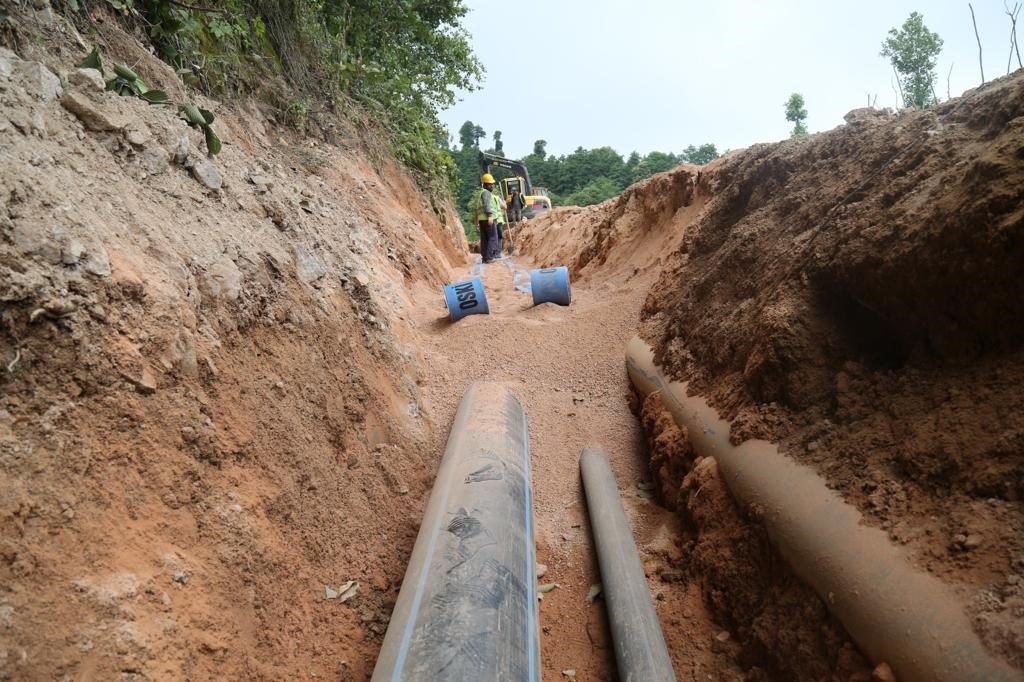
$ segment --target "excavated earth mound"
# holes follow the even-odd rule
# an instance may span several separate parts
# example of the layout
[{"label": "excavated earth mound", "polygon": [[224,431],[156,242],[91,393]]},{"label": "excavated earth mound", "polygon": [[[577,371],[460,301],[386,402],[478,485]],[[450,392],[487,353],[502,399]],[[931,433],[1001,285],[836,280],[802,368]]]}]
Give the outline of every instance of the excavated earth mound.
[{"label": "excavated earth mound", "polygon": [[[885,529],[914,565],[945,580],[962,600],[978,636],[993,653],[1024,670],[1024,351],[1024,74],[1018,73],[926,111],[900,113],[856,110],[834,131],[736,151],[700,169],[688,165],[649,180],[595,208],[563,209],[530,224],[521,241],[547,263],[569,262],[579,277],[611,279],[624,287],[640,268],[663,268],[644,305],[641,335],[655,347],[657,362],[732,421],[733,441],[760,438],[778,442],[786,454],[811,466],[863,514],[863,522]],[[864,662],[818,598],[794,580],[764,539],[754,510],[739,509],[723,491],[717,468],[701,463],[653,395],[639,408],[665,504],[679,509],[692,529],[690,552],[683,566],[699,582],[718,619],[735,625],[749,672],[772,678],[845,679],[864,675]]]},{"label": "excavated earth mound", "polygon": [[[409,284],[420,282],[439,288],[467,247],[460,223],[444,224],[407,174],[394,163],[373,160],[373,149],[349,131],[340,145],[318,142],[277,128],[261,112],[206,101],[225,149],[216,159],[205,158],[203,137],[168,109],[107,92],[71,66],[87,51],[70,40],[32,55],[0,50],[0,531],[0,679],[204,679],[367,678],[390,615],[435,467],[424,459],[427,440],[437,429],[423,409],[420,357],[411,342]],[[142,49],[118,52],[118,45],[139,46],[111,20],[105,24],[107,62],[130,61],[154,86],[183,93],[182,84],[159,79],[168,69]],[[324,599],[349,581],[358,581],[355,596]],[[47,30],[59,40],[75,31],[58,18]]]}]

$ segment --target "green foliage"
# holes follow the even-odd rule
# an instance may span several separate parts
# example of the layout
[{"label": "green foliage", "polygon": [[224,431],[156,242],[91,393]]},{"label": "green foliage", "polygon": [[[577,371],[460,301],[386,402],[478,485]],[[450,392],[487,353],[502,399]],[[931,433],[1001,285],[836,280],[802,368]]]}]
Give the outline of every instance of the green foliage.
[{"label": "green foliage", "polygon": [[102,54],[100,49],[98,46],[94,46],[90,52],[78,65],[79,68],[88,68],[97,70],[102,73],[104,69],[103,67]]},{"label": "green foliage", "polygon": [[[386,130],[396,156],[418,172],[423,185],[436,192],[447,192],[455,178],[455,164],[445,148],[446,137],[436,114],[453,103],[457,89],[474,90],[484,70],[471,51],[468,35],[459,23],[467,11],[461,0],[206,0],[188,8],[189,1],[137,0],[146,23],[163,59],[175,67],[186,83],[213,95],[262,91],[268,95],[285,123],[301,129],[307,127],[317,112],[325,108],[335,112],[346,96],[357,101],[365,113]],[[283,75],[291,92],[281,92]]]},{"label": "green foliage", "polygon": [[600,176],[591,180],[584,186],[572,193],[562,197],[560,203],[564,205],[585,206],[600,203],[619,194],[623,188],[618,181],[604,176]]},{"label": "green foliage", "polygon": [[306,124],[309,111],[307,101],[301,97],[294,97],[288,100],[284,109],[284,122],[291,127],[301,131],[305,129]]},{"label": "green foliage", "polygon": [[888,57],[898,75],[905,107],[923,108],[935,104],[934,85],[937,78],[936,70],[936,59],[942,49],[943,41],[938,35],[927,28],[921,14],[913,11],[900,29],[890,29],[888,37],[882,44],[881,56]]},{"label": "green foliage", "polygon": [[137,14],[132,0],[106,0],[107,3],[111,8],[125,16]]},{"label": "green foliage", "polygon": [[212,129],[212,124],[215,118],[213,113],[205,109],[199,107],[193,104],[182,105],[179,109],[179,113],[183,119],[187,121],[190,126],[199,128],[203,130],[209,154],[215,156],[221,152],[221,142]]},{"label": "green foliage", "polygon": [[[107,82],[106,89],[117,93],[122,96],[136,96],[151,104],[169,104],[169,97],[165,91],[149,89],[141,77],[125,64],[118,63],[113,66],[115,76]],[[179,113],[190,125],[201,128],[204,133],[207,146],[210,155],[220,154],[222,144],[210,125],[215,121],[213,113],[191,104],[179,106]],[[98,46],[94,46],[88,55],[78,64],[79,68],[92,68],[104,73],[102,53]]]},{"label": "green foliage", "polygon": [[[690,145],[680,154],[655,151],[643,156],[633,151],[626,160],[617,152],[608,146],[591,149],[578,148],[570,154],[557,157],[546,154],[546,140],[539,139],[534,142],[532,153],[521,159],[529,171],[533,185],[547,187],[554,206],[578,205],[583,206],[599,203],[617,195],[626,187],[649,176],[672,169],[683,162],[704,164],[719,156],[715,144]],[[478,157],[480,140],[484,139],[483,128],[471,121],[466,121],[459,129],[460,148],[450,150],[460,179],[457,189],[458,205],[463,207],[479,184],[479,172]],[[510,174],[502,169],[492,168],[492,172],[498,180]],[[469,234],[471,216],[463,212],[461,216]],[[500,140],[500,132],[495,132],[495,147]]]},{"label": "green foliage", "polygon": [[149,25],[150,37],[160,50],[162,58],[174,67],[185,82],[210,94],[225,94],[245,91],[250,82],[256,82],[267,57],[260,49],[259,35],[262,22],[248,14],[247,3],[236,0],[210,2],[217,11],[200,11],[162,0],[142,0],[143,13]]},{"label": "green foliage", "polygon": [[[108,81],[106,89],[122,96],[136,96],[152,104],[166,104],[169,100],[167,93],[163,91],[149,89],[141,78],[127,66],[119,63],[114,65],[115,77]],[[96,47],[82,63],[98,63],[103,66]],[[94,61],[93,57],[94,52],[96,56]]]},{"label": "green foliage", "polygon": [[705,165],[720,156],[714,143],[707,143],[699,146],[690,145],[681,153],[682,161],[684,162],[696,165]]},{"label": "green foliage", "polygon": [[791,136],[796,137],[806,135],[808,131],[804,121],[808,115],[803,96],[799,93],[792,93],[788,100],[784,103],[786,120],[795,124]]}]

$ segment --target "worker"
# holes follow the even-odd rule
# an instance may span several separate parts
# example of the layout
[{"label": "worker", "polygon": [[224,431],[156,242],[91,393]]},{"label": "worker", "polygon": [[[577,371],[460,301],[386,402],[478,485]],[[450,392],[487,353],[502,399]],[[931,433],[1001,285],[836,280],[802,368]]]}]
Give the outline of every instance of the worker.
[{"label": "worker", "polygon": [[494,191],[495,181],[491,173],[484,173],[481,177],[482,187],[477,190],[471,198],[469,204],[469,209],[475,216],[480,234],[480,251],[483,263],[489,263],[496,255],[500,258],[501,250],[501,244],[498,231],[498,227],[503,221],[500,199]]},{"label": "worker", "polygon": [[522,212],[525,207],[525,202],[519,190],[513,188],[510,200],[508,203],[509,211],[509,227],[515,227],[522,219]]}]

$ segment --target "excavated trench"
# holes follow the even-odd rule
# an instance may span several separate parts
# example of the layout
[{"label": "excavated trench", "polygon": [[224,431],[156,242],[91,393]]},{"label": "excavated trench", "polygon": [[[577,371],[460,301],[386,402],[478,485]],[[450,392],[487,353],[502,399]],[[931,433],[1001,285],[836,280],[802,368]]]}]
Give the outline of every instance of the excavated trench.
[{"label": "excavated trench", "polygon": [[[558,586],[543,594],[540,606],[542,675],[558,680],[563,671],[575,671],[579,679],[615,679],[615,657],[603,600],[590,594],[600,577],[579,474],[580,451],[593,444],[607,449],[646,575],[645,589],[652,596],[678,678],[744,679],[751,672],[767,677],[833,675],[843,679],[869,675],[871,667],[815,594],[791,574],[756,522],[738,509],[723,486],[710,483],[696,492],[696,509],[675,506],[672,493],[708,467],[676,472],[674,484],[659,467],[674,444],[656,427],[641,428],[651,415],[650,399],[636,411],[623,354],[637,324],[644,293],[651,286],[653,272],[626,275],[574,284],[572,306],[532,306],[530,295],[515,288],[517,273],[531,266],[530,257],[516,255],[509,264],[468,265],[464,274],[483,277],[491,313],[451,323],[435,289],[417,290],[418,327],[427,329],[424,366],[431,368],[424,398],[434,405],[438,423],[449,423],[466,387],[477,381],[491,381],[515,394],[527,417],[532,459],[538,562],[544,566],[538,583]],[[772,605],[777,616],[794,609],[801,613],[796,637],[811,640],[773,652],[755,645],[740,616],[733,618],[722,592],[755,595],[763,589],[779,593],[780,603]],[[709,557],[705,535],[711,526],[719,535]],[[441,451],[448,432],[434,435],[431,447]],[[795,665],[780,662],[794,656]]]},{"label": "excavated trench", "polygon": [[[527,417],[538,571],[541,673],[548,679],[615,679],[615,659],[580,477],[579,453],[591,445],[606,450],[677,678],[726,680],[833,679],[939,678],[951,668],[895,635],[878,637],[872,618],[894,609],[893,624],[921,623],[895,582],[880,605],[868,578],[822,582],[808,565],[823,564],[838,580],[848,568],[826,551],[810,556],[781,520],[783,505],[743,493],[745,476],[728,449],[757,438],[813,472],[848,507],[849,551],[862,532],[929,582],[959,632],[945,653],[995,679],[1019,679],[1024,668],[1024,393],[1020,282],[1024,76],[1003,79],[957,103],[895,117],[865,112],[837,131],[734,153],[704,168],[684,167],[651,178],[601,206],[560,210],[527,226],[512,267],[467,263],[464,235],[426,202],[401,170],[368,162],[370,152],[285,136],[258,110],[217,109],[226,150],[215,162],[224,186],[214,190],[166,151],[181,148],[193,166],[202,135],[161,109],[80,85],[68,86],[126,129],[93,131],[58,101],[32,92],[23,74],[40,72],[5,54],[15,68],[0,106],[0,134],[14,162],[0,166],[3,275],[4,398],[0,418],[0,677],[145,676],[163,679],[325,677],[367,680],[382,644],[459,402],[468,386],[485,380],[516,399]],[[666,378],[682,378],[722,416],[711,457],[700,426],[678,417],[672,390],[633,391],[624,360],[625,348],[639,331]],[[449,323],[440,285],[476,270],[484,278],[491,314]],[[568,264],[573,276],[573,305],[532,307],[521,271]],[[167,69],[143,50],[140,66],[155,83]],[[111,22],[103,27],[112,45],[138,47]],[[896,565],[864,554],[845,562],[866,569]]]}]

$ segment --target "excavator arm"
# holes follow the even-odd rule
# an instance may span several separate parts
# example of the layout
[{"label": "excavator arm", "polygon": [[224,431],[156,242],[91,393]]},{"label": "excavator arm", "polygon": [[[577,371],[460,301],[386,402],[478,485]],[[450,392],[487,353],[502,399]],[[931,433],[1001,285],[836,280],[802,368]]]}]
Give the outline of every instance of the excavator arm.
[{"label": "excavator arm", "polygon": [[517,175],[524,179],[525,186],[523,189],[523,194],[528,195],[532,194],[532,185],[528,171],[526,167],[522,162],[508,159],[481,151],[479,154],[479,161],[481,173],[489,173],[491,165],[513,171]]}]

